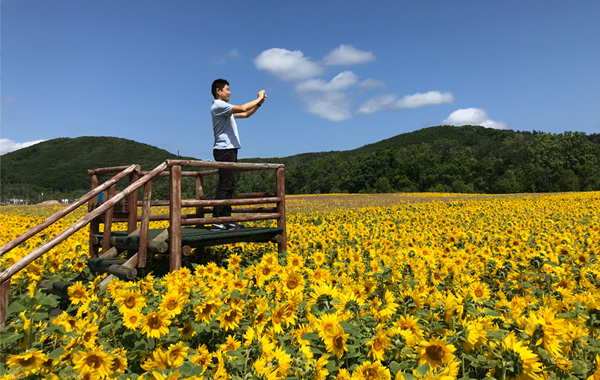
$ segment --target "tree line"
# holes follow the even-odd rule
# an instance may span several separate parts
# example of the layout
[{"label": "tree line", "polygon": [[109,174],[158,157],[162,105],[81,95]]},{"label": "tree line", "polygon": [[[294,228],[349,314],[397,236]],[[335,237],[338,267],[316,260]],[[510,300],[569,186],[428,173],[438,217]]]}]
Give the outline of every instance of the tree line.
[{"label": "tree line", "polygon": [[[280,158],[258,158],[242,160],[248,162],[275,162],[285,164],[286,194],[423,192],[500,193],[584,191],[600,190],[600,134],[587,135],[580,132],[567,132],[556,134],[537,132],[517,132],[509,130],[496,130],[475,126],[437,126],[404,134],[350,151],[310,153]],[[175,156],[166,151],[129,140],[105,137],[84,137],[73,139],[55,139],[2,156],[1,201],[5,202],[12,198],[24,199],[33,204],[48,199],[75,199],[89,191],[90,180],[86,173],[92,168],[139,163],[144,170],[150,170],[158,163]],[[238,180],[238,192],[253,192],[274,191],[274,171],[240,173]],[[157,178],[153,185],[153,199],[168,199],[169,186],[166,178]],[[189,178],[185,178],[182,187],[184,198],[195,198],[194,182]],[[206,179],[205,193],[214,193],[216,186],[216,175]]]}]

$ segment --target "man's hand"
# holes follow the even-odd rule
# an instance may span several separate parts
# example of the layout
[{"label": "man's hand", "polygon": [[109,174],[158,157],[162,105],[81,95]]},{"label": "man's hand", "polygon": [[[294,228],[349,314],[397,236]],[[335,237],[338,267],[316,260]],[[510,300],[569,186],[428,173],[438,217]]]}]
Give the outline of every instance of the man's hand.
[{"label": "man's hand", "polygon": [[260,104],[262,104],[267,97],[265,90],[260,90],[262,91],[258,92],[257,97],[262,100],[261,101]]}]

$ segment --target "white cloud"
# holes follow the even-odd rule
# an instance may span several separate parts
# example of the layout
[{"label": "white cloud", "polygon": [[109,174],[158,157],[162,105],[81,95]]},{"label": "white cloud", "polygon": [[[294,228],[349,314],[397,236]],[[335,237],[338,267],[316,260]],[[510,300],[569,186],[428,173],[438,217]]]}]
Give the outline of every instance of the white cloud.
[{"label": "white cloud", "polygon": [[454,96],[450,93],[442,93],[435,91],[430,91],[426,93],[417,93],[413,95],[409,95],[405,96],[399,100],[396,106],[398,108],[415,108],[424,106],[429,105],[434,105],[454,102]]},{"label": "white cloud", "polygon": [[500,129],[507,129],[508,125],[505,123],[492,120],[483,109],[473,108],[469,108],[465,109],[459,109],[451,113],[443,122],[443,124],[456,126],[467,125],[479,125],[487,128]]},{"label": "white cloud", "polygon": [[384,83],[383,81],[376,79],[369,78],[364,80],[359,84],[359,87],[366,89],[371,89],[381,87],[386,87],[385,81]]},{"label": "white cloud", "polygon": [[327,55],[323,59],[323,64],[328,65],[340,65],[357,64],[369,62],[375,59],[374,55],[370,52],[364,51],[359,50],[350,45],[340,45],[339,47],[333,50]]},{"label": "white cloud", "polygon": [[384,94],[372,98],[368,100],[356,111],[360,114],[370,114],[378,112],[387,109],[393,109],[396,102],[397,104],[397,99],[396,95],[392,94]]},{"label": "white cloud", "polygon": [[428,105],[434,105],[453,102],[454,98],[452,94],[447,92],[443,93],[436,91],[430,91],[426,93],[418,93],[411,95],[407,95],[398,100],[395,95],[389,94],[377,96],[368,100],[361,106],[357,112],[360,114],[369,114],[385,110],[416,108]]},{"label": "white cloud", "polygon": [[300,80],[310,78],[320,74],[323,70],[321,66],[304,56],[301,51],[292,51],[285,49],[277,48],[274,48],[261,52],[254,60],[255,67],[260,70],[264,70],[280,79],[289,81],[294,80]]},{"label": "white cloud", "polygon": [[323,80],[317,79],[311,79],[300,83],[296,86],[296,90],[300,92],[307,92],[311,91],[318,92],[323,92],[342,91],[347,89],[357,83],[358,78],[353,72],[349,71],[345,71],[335,76],[329,83]]},{"label": "white cloud", "polygon": [[237,49],[233,49],[227,53],[227,56],[231,58],[236,58],[240,57],[240,54],[238,50]]},{"label": "white cloud", "polygon": [[21,143],[18,143],[13,141],[9,139],[0,139],[0,155],[4,155],[4,154],[24,148],[34,145],[41,142],[45,141],[47,140],[39,140]]},{"label": "white cloud", "polygon": [[335,122],[339,122],[351,119],[352,118],[351,103],[348,97],[345,93],[337,92],[330,92],[306,99],[307,102],[306,111],[310,113]]}]

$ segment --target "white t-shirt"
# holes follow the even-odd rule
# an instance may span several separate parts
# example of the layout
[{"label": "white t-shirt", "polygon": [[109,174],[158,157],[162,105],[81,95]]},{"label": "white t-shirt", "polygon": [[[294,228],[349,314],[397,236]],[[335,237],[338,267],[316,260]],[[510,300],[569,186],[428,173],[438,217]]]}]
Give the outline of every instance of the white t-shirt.
[{"label": "white t-shirt", "polygon": [[211,108],[214,137],[214,149],[240,149],[241,147],[236,123],[234,115],[231,113],[232,105],[221,100],[214,99]]}]

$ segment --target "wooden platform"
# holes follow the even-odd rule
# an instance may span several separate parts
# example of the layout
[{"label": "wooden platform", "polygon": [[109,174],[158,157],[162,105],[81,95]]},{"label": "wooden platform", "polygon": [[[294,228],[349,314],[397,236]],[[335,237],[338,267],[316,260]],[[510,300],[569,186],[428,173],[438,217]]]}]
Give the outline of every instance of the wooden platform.
[{"label": "wooden platform", "polygon": [[[220,231],[214,231],[209,228],[185,227],[181,229],[181,242],[182,246],[188,246],[194,248],[242,242],[277,242],[278,237],[284,232],[284,228],[276,227],[272,228],[268,227],[246,227],[241,229]],[[116,248],[124,250],[137,250],[139,246],[139,236],[127,236],[126,231],[113,231],[111,234],[111,241]],[[150,229],[148,233],[149,240],[159,235],[165,229]],[[103,235],[97,235],[100,243],[102,243]]]}]

